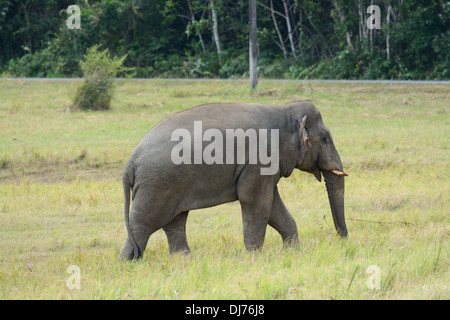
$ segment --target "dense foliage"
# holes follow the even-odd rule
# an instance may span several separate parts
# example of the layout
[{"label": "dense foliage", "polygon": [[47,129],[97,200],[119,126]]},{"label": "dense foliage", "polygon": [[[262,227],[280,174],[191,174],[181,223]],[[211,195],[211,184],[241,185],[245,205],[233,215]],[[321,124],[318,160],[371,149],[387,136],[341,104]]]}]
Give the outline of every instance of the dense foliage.
[{"label": "dense foliage", "polygon": [[[77,0],[0,0],[0,72],[11,76],[70,77],[83,75],[79,63],[89,47],[97,45],[110,51],[113,56],[126,56],[125,66],[136,68],[136,77],[220,77],[224,78],[248,76],[248,1],[240,0],[110,0],[97,1]],[[258,0],[258,59],[259,76],[275,78],[401,79],[450,79],[450,1],[442,0]],[[66,28],[67,6],[77,4],[81,10],[81,30]],[[369,30],[366,21],[372,14],[366,10],[372,4],[380,7],[380,29]]]}]

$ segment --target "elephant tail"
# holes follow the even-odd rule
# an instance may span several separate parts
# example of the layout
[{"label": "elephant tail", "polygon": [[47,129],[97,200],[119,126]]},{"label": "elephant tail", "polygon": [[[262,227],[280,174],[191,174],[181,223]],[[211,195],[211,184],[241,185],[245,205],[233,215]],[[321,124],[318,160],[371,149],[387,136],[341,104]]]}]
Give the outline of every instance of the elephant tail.
[{"label": "elephant tail", "polygon": [[141,257],[141,252],[134,238],[133,234],[131,230],[129,218],[130,206],[130,191],[133,186],[134,182],[134,169],[132,165],[128,164],[127,165],[123,175],[123,182],[124,200],[125,198],[124,207],[124,217],[128,235],[133,247],[133,256],[138,259]]}]

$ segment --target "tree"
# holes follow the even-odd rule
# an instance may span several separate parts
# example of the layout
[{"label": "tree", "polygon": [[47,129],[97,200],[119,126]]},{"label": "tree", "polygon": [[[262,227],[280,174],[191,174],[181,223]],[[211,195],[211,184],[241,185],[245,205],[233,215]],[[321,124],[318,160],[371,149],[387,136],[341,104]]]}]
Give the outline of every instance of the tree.
[{"label": "tree", "polygon": [[[0,0],[0,73],[16,76],[41,77],[80,77],[82,73],[79,63],[90,46],[99,45],[114,56],[128,55],[124,62],[127,67],[135,67],[137,77],[242,77],[250,74],[255,88],[258,75],[277,78],[427,79],[445,79],[450,77],[450,4],[447,0],[382,0],[252,0],[249,4],[246,0],[20,0]],[[81,10],[82,30],[69,30],[66,26],[67,6],[77,4]],[[374,14],[366,11],[372,3],[381,9],[377,15],[381,28],[372,30],[367,27],[367,19]],[[264,12],[249,22],[251,4],[256,3]]]},{"label": "tree", "polygon": [[217,53],[219,57],[219,61],[221,57],[221,46],[219,32],[218,23],[218,19],[215,7],[214,0],[209,0],[211,13],[213,25],[213,35],[216,47]]},{"label": "tree", "polygon": [[340,6],[338,0],[332,0],[334,6],[336,10],[341,24],[345,30],[346,40],[348,46],[351,52],[356,56],[356,52],[351,40],[351,32],[348,30],[346,20],[346,16],[343,10]]},{"label": "tree", "polygon": [[296,53],[294,41],[293,36],[293,32],[290,19],[291,12],[291,8],[289,7],[287,2],[286,0],[282,0],[285,13],[286,26],[287,26],[289,42],[290,44],[292,54],[295,60],[299,59],[298,58]]},{"label": "tree", "polygon": [[[282,50],[284,58],[287,58],[287,51],[285,46],[284,41],[279,28],[278,25],[275,14],[276,12],[273,7],[273,0],[270,0],[270,7],[271,15],[279,40],[279,42],[277,43],[281,50]],[[277,14],[279,14],[278,11]]]},{"label": "tree", "polygon": [[256,0],[249,0],[249,20],[250,24],[249,43],[249,61],[250,83],[250,88],[252,92],[256,89],[258,79],[257,64],[258,53],[257,38],[257,13]]}]

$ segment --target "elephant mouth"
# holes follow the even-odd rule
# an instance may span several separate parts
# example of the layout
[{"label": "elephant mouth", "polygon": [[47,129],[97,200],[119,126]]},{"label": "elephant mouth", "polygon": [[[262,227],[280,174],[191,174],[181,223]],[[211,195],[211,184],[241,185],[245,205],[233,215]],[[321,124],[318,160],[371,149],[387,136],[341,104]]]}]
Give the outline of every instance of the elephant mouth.
[{"label": "elephant mouth", "polygon": [[324,170],[318,169],[316,166],[316,169],[312,170],[307,170],[307,172],[312,173],[320,183],[321,181],[321,173],[325,171],[329,171],[338,176],[344,177],[348,176],[348,174],[344,172],[337,169],[331,170]]},{"label": "elephant mouth", "polygon": [[348,175],[347,173],[334,169],[336,170],[329,170],[334,174],[340,176],[348,176]]},{"label": "elephant mouth", "polygon": [[336,169],[332,170],[316,170],[309,172],[313,174],[320,183],[321,181],[321,172],[329,171],[330,172],[336,175],[341,177],[345,177],[349,175],[348,174],[342,171]]}]

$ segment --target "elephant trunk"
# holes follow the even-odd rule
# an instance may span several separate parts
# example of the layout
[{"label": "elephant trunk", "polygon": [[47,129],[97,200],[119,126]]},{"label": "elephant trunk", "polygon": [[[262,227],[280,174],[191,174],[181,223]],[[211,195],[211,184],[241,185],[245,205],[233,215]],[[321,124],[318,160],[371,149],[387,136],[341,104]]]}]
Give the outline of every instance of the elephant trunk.
[{"label": "elephant trunk", "polygon": [[345,181],[344,175],[340,175],[334,172],[330,171],[321,171],[324,177],[333,218],[335,227],[338,233],[342,238],[346,238],[348,233],[345,221],[344,206]]}]

